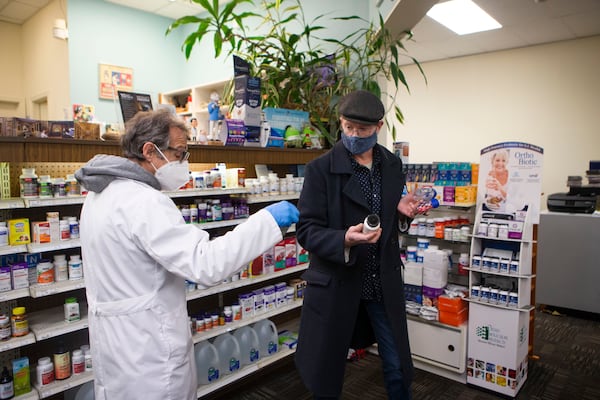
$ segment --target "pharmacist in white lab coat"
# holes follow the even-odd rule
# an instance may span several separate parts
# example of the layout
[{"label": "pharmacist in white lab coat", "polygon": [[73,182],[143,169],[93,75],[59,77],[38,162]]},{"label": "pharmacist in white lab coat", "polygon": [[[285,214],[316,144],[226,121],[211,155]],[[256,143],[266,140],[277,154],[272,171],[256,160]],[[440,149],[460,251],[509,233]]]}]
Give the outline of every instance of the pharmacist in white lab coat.
[{"label": "pharmacist in white lab coat", "polygon": [[122,143],[124,157],[98,155],[76,172],[76,178],[89,192],[82,208],[80,233],[87,294],[90,342],[92,352],[96,400],[167,400],[196,399],[197,381],[191,334],[189,329],[184,278],[208,286],[218,284],[282,239],[281,226],[288,226],[297,221],[298,211],[292,204],[285,202],[275,203],[252,215],[249,220],[223,236],[209,241],[209,234],[195,226],[185,223],[179,210],[170,198],[159,190],[174,190],[186,183],[188,178],[187,128],[185,123],[163,110],[138,113],[128,124]]}]

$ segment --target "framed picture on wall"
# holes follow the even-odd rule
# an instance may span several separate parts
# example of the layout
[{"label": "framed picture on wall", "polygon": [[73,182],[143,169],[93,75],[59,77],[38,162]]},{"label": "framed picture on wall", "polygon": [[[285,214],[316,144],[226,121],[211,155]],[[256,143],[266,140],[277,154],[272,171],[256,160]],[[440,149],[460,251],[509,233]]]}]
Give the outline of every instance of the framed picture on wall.
[{"label": "framed picture on wall", "polygon": [[131,91],[133,88],[133,68],[116,66],[107,64],[99,64],[99,98],[102,99],[112,100],[117,98],[117,93],[119,90],[124,91]]}]

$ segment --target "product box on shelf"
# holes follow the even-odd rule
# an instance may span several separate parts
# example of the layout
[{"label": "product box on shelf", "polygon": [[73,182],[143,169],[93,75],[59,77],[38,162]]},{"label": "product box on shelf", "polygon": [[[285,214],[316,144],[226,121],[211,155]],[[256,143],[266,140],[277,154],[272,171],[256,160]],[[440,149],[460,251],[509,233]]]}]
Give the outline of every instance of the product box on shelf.
[{"label": "product box on shelf", "polygon": [[[449,325],[456,326],[460,326],[464,322],[468,320],[468,308],[464,308],[458,312],[443,311],[440,309],[438,314],[439,322]],[[439,303],[438,306],[439,309]]]},{"label": "product box on shelf", "polygon": [[19,245],[28,244],[31,242],[29,218],[21,218],[19,219],[11,219],[8,221],[9,235],[9,245]]},{"label": "product box on shelf", "polygon": [[289,133],[293,131],[298,133],[302,131],[304,125],[309,122],[309,113],[305,111],[266,107],[263,110],[266,119],[269,123],[271,128],[271,132],[267,147],[285,147],[286,138],[290,137]]},{"label": "product box on shelf", "polygon": [[11,268],[7,266],[0,266],[0,292],[3,292],[12,290],[11,275]]},{"label": "product box on shelf", "polygon": [[11,270],[11,277],[12,281],[13,289],[18,289],[25,288],[29,287],[29,276],[28,267],[27,263],[23,262],[17,262],[10,265]]},{"label": "product box on shelf", "polygon": [[17,396],[25,394],[31,392],[30,371],[29,361],[28,357],[21,357],[12,361],[13,377],[13,381],[14,395]]},{"label": "product box on shelf", "polygon": [[0,162],[0,199],[6,199],[11,197],[10,188],[11,188],[10,183],[10,166],[8,162]]}]

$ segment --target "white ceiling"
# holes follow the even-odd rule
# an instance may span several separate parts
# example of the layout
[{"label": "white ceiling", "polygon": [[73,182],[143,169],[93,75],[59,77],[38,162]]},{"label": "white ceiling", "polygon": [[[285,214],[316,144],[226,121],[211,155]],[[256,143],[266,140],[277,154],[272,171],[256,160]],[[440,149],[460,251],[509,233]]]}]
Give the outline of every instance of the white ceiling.
[{"label": "white ceiling", "polygon": [[[507,49],[596,35],[600,34],[600,0],[473,0],[503,25],[502,29],[461,36],[455,34],[426,16],[413,28],[414,36],[413,41],[406,43],[407,52],[421,62],[436,60]],[[141,10],[174,19],[186,15],[195,15],[202,9],[188,0],[105,0],[116,4]],[[0,0],[0,20],[17,24],[21,24],[50,2],[50,0]],[[328,0],[336,3],[340,0]]]}]

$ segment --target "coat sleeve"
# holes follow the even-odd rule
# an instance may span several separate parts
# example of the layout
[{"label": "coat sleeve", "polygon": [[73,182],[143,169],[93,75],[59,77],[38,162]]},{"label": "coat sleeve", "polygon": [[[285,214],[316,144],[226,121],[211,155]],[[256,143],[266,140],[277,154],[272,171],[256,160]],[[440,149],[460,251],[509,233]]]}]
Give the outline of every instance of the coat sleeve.
[{"label": "coat sleeve", "polygon": [[171,272],[191,281],[207,286],[215,285],[237,272],[255,258],[263,253],[282,239],[282,232],[269,211],[261,210],[254,214],[246,221],[224,235],[211,240],[208,233],[196,225],[188,224],[184,222],[180,212],[167,196],[160,194],[152,199],[147,199],[152,210],[152,218],[141,216],[131,219],[131,227],[132,235],[138,246],[142,248],[158,263]]},{"label": "coat sleeve", "polygon": [[344,244],[346,230],[343,226],[337,227],[332,226],[330,207],[340,207],[340,204],[332,204],[339,200],[328,198],[328,180],[326,172],[325,160],[319,159],[320,163],[311,162],[306,166],[304,184],[298,203],[300,215],[296,233],[297,239],[303,248],[307,250],[310,254],[337,264],[346,264]]}]

